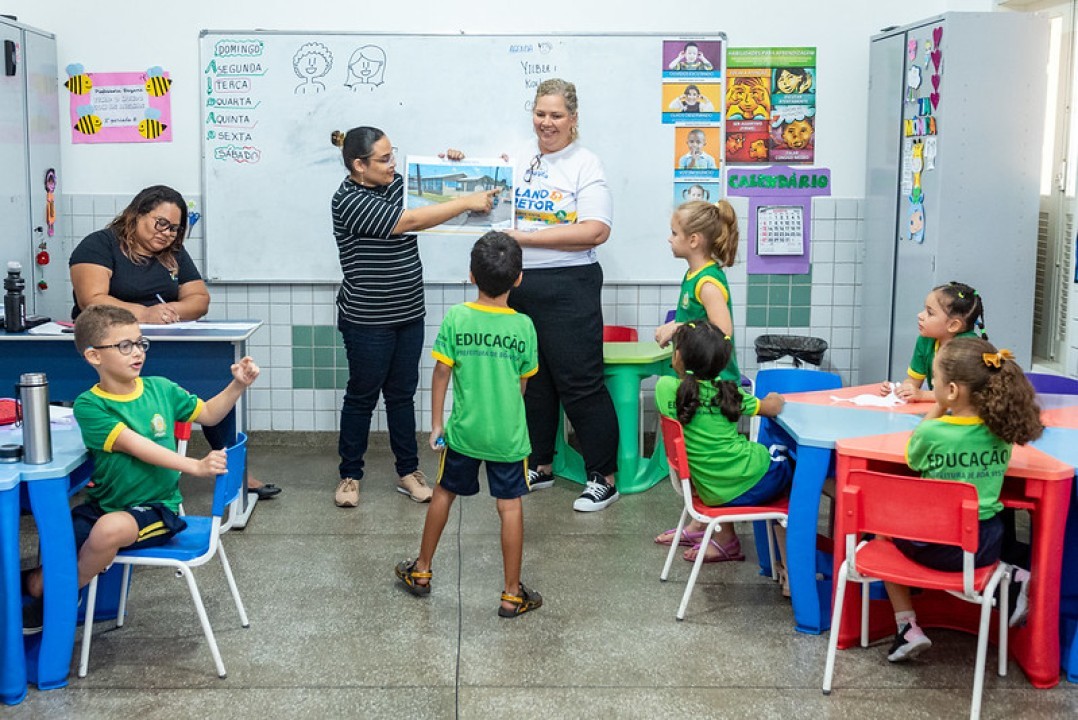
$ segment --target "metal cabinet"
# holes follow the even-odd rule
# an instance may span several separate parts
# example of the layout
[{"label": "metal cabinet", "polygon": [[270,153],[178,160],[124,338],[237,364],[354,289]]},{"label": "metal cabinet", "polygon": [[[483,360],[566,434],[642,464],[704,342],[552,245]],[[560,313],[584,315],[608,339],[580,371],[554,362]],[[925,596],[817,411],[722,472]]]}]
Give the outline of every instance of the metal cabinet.
[{"label": "metal cabinet", "polygon": [[[1048,21],[1028,13],[948,13],[903,27],[890,29],[871,38],[865,205],[860,374],[863,381],[904,378],[918,333],[916,317],[930,288],[955,280],[975,286],[984,300],[988,333],[993,342],[1011,348],[1028,368],[1031,357],[1039,189],[1048,39]],[[911,146],[932,137],[935,153],[930,163],[924,156],[917,183],[922,200],[919,211],[911,200]],[[917,125],[909,136],[907,120],[930,116],[936,127]],[[923,236],[911,235],[911,220],[923,221]],[[921,84],[913,89],[910,77],[914,65]],[[930,53],[940,52],[938,67]]]}]

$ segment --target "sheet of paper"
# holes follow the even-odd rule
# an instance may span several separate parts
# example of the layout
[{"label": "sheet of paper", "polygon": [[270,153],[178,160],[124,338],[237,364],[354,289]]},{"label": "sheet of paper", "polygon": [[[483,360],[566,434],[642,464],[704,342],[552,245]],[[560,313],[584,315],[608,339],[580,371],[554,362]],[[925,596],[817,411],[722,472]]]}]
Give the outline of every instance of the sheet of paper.
[{"label": "sheet of paper", "polygon": [[834,402],[848,402],[861,407],[882,407],[889,408],[904,404],[906,402],[897,397],[893,391],[886,396],[868,394],[863,394],[849,398],[842,398],[832,395],[830,399]]}]

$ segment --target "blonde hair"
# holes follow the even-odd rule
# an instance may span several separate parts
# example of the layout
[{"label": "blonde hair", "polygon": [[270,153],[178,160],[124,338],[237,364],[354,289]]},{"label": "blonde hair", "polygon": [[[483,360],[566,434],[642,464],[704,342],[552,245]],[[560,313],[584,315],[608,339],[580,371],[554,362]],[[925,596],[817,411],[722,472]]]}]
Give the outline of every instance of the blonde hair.
[{"label": "blonde hair", "polygon": [[559,78],[550,78],[541,82],[537,88],[534,100],[536,104],[541,97],[554,95],[561,96],[565,103],[568,113],[577,121],[572,128],[571,135],[572,141],[576,141],[579,136],[578,101],[575,83]]},{"label": "blonde hair", "polygon": [[739,239],[739,233],[736,214],[730,203],[725,200],[720,200],[714,204],[702,201],[689,201],[679,206],[675,212],[678,223],[686,236],[697,233],[707,241],[709,254],[720,267],[731,267],[736,261]]}]

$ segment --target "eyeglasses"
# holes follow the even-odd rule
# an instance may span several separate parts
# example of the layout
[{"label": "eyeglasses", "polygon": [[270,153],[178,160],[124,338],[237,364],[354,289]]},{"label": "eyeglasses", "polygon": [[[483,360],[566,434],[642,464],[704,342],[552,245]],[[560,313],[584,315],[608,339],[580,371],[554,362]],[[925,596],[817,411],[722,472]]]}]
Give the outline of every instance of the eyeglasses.
[{"label": "eyeglasses", "polygon": [[530,183],[534,174],[539,168],[541,164],[542,156],[541,154],[537,154],[532,160],[529,166],[526,170],[523,176],[523,183]]},{"label": "eyeglasses", "polygon": [[98,346],[90,346],[96,349],[101,350],[113,348],[117,349],[120,354],[125,356],[130,355],[135,347],[138,347],[143,353],[147,352],[150,345],[149,339],[145,337],[140,337],[134,341],[126,339],[114,344]]},{"label": "eyeglasses", "polygon": [[165,234],[165,232],[176,235],[182,226],[178,224],[173,224],[167,219],[163,217],[157,217],[154,221],[154,229]]},{"label": "eyeglasses", "polygon": [[375,158],[368,156],[371,162],[378,162],[386,165],[390,165],[394,163],[398,156],[398,147],[392,147],[389,155],[383,157]]}]

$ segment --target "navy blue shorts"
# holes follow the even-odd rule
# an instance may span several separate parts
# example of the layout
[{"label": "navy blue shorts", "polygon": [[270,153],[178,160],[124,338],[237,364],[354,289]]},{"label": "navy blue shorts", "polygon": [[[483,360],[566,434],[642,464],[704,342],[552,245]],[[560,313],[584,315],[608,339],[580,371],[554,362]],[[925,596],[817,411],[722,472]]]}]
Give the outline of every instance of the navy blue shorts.
[{"label": "navy blue shorts", "polygon": [[771,464],[763,477],[751,488],[736,498],[723,505],[732,507],[755,506],[766,504],[788,493],[792,483],[793,471],[793,462],[784,454],[782,446],[773,445],[770,450],[772,458]]},{"label": "navy blue shorts", "polygon": [[[184,519],[160,503],[151,503],[140,506],[127,508],[123,510],[133,516],[139,527],[139,540],[123,549],[152,547],[165,544],[175,535],[187,527]],[[71,512],[77,553],[87,540],[93,527],[100,518],[107,514],[93,503],[88,502],[72,508]]]},{"label": "navy blue shorts", "polygon": [[[943,571],[958,572],[963,570],[963,552],[961,547],[948,545],[919,542],[894,537],[893,543],[905,556],[927,567]],[[974,567],[989,566],[999,560],[1001,554],[1003,537],[1003,522],[998,514],[991,518],[979,521],[979,539],[978,548],[974,558]]]},{"label": "navy blue shorts", "polygon": [[529,490],[526,478],[527,460],[508,462],[485,461],[464,455],[446,447],[441,459],[438,478],[438,483],[442,488],[460,496],[471,496],[479,493],[479,484],[478,475],[480,464],[485,463],[488,483],[491,496],[500,499],[514,499],[528,494]]}]

